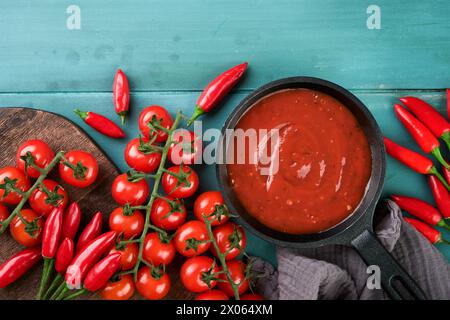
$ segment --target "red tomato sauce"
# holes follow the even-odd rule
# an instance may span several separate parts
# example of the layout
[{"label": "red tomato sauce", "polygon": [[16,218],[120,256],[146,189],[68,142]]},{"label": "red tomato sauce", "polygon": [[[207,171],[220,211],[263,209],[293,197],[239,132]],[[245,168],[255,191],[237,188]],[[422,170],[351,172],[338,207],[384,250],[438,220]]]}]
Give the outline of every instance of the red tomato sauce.
[{"label": "red tomato sauce", "polygon": [[[294,89],[280,91],[266,97],[255,103],[240,119],[236,127],[242,129],[268,129],[279,128],[278,148],[270,148],[269,155],[278,151],[278,171],[274,171],[272,175],[261,174],[261,165],[247,161],[243,164],[236,163],[236,156],[245,152],[246,160],[255,151],[246,144],[234,147],[234,163],[227,163],[229,180],[239,200],[248,213],[268,227],[281,232],[292,234],[308,234],[321,232],[331,228],[349,217],[358,206],[365,193],[371,170],[371,152],[366,136],[353,114],[341,103],[329,95],[309,89]],[[263,139],[258,137],[258,144]]]}]

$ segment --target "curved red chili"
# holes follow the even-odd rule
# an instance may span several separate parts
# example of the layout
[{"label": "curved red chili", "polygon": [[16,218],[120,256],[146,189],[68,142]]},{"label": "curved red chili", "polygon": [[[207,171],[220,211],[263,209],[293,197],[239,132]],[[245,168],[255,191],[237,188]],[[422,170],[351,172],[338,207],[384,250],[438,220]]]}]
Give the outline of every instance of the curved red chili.
[{"label": "curved red chili", "polygon": [[76,246],[76,251],[78,252],[82,249],[91,241],[100,235],[102,230],[102,216],[101,212],[96,212],[89,223],[84,229],[80,235]]},{"label": "curved red chili", "polygon": [[[444,218],[450,218],[450,197],[449,193],[443,184],[434,176],[429,176],[428,179],[429,185],[432,191],[433,196],[438,207]],[[444,222],[444,225],[439,225],[441,226],[449,228],[448,227]]]},{"label": "curved red chili", "polygon": [[77,202],[72,202],[68,208],[67,208],[63,218],[63,227],[62,236],[63,238],[67,238],[74,239],[78,230],[80,224],[81,218],[81,210]]},{"label": "curved red chili", "polygon": [[412,111],[419,120],[423,123],[433,132],[435,136],[444,140],[448,147],[450,144],[450,123],[432,106],[426,102],[418,98],[409,96],[407,97],[400,98],[400,101]]},{"label": "curved red chili", "polygon": [[0,288],[4,288],[17,280],[22,276],[35,265],[41,258],[41,247],[35,247],[33,248],[28,248],[21,251],[0,265]]},{"label": "curved red chili", "polygon": [[200,116],[205,113],[211,111],[238,82],[247,69],[248,63],[244,62],[228,70],[221,74],[212,81],[204,90],[197,101],[194,112],[189,121],[188,122],[188,126]]},{"label": "curved red chili", "polygon": [[125,117],[129,110],[130,93],[128,81],[126,76],[120,68],[118,70],[114,78],[113,89],[113,97],[114,105],[116,113],[120,116],[122,124],[125,122]]},{"label": "curved red chili", "polygon": [[84,288],[91,292],[95,292],[102,288],[107,284],[109,280],[119,268],[120,266],[121,253],[118,252],[110,254],[96,264],[88,273],[84,281]]},{"label": "curved red chili", "polygon": [[101,257],[111,246],[115,242],[116,234],[113,230],[103,234],[93,240],[85,247],[79,252],[78,252],[69,265],[65,276],[66,284],[75,287],[79,286],[81,284],[87,273],[90,269]]},{"label": "curved red chili", "polygon": [[397,195],[392,195],[391,197],[396,204],[403,210],[427,223],[433,225],[437,225],[441,226],[445,223],[440,213],[436,208],[422,200],[416,198]]},{"label": "curved red chili", "polygon": [[449,166],[443,158],[439,147],[440,145],[438,140],[428,128],[404,108],[400,104],[395,104],[394,109],[397,116],[402,123],[420,147],[426,154],[431,153],[445,168],[449,168]]},{"label": "curved red chili", "polygon": [[443,171],[445,179],[446,180],[449,185],[450,183],[450,171],[449,169],[445,169],[444,167]]},{"label": "curved red chili", "polygon": [[403,219],[411,225],[426,238],[433,244],[442,243],[448,243],[446,240],[442,239],[442,235],[439,231],[424,223],[418,220],[406,217]]},{"label": "curved red chili", "polygon": [[99,132],[107,136],[114,138],[123,138],[126,136],[123,130],[111,120],[99,114],[90,111],[86,112],[81,111],[75,108],[74,112],[83,120],[90,126]]},{"label": "curved red chili", "polygon": [[70,238],[65,238],[60,245],[56,255],[55,262],[55,270],[60,274],[64,274],[74,255],[74,243],[72,239]]},{"label": "curved red chili", "polygon": [[60,207],[55,207],[51,212],[48,217],[45,223],[43,231],[42,240],[42,255],[44,258],[51,259],[55,257],[60,241],[62,231],[63,213],[63,209]]}]

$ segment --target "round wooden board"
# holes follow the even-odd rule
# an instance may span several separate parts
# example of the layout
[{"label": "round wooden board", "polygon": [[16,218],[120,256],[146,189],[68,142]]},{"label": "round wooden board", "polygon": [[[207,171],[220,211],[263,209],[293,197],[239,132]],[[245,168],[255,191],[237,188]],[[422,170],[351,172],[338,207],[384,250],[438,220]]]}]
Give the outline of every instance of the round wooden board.
[{"label": "round wooden board", "polygon": [[[57,181],[67,190],[71,201],[78,201],[83,213],[82,225],[86,224],[94,213],[100,210],[103,214],[103,225],[105,231],[108,224],[108,217],[111,211],[117,206],[111,195],[110,191],[113,180],[120,173],[117,168],[94,141],[84,133],[82,129],[68,119],[52,113],[33,109],[16,107],[18,108],[0,108],[0,166],[15,165],[15,155],[18,148],[24,141],[35,138],[44,140],[52,147],[55,152],[62,150],[67,151],[77,149],[92,153],[97,158],[99,165],[99,175],[95,184],[85,189],[74,188],[62,182],[54,171],[49,177]],[[41,263],[22,278],[6,288],[0,290],[0,299],[34,299],[36,294],[42,267]],[[179,278],[179,269],[182,261],[179,257],[168,270],[172,283],[172,287],[167,299],[188,299],[192,296],[184,290]],[[2,263],[14,254],[21,250],[21,246],[14,241],[7,231],[0,238],[0,263]]]}]

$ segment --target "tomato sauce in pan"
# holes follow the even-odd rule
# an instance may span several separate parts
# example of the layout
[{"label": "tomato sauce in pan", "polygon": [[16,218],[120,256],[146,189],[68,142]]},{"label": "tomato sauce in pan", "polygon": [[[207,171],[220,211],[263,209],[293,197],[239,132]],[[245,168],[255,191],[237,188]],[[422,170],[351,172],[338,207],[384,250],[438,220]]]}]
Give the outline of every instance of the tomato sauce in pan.
[{"label": "tomato sauce in pan", "polygon": [[[255,103],[242,117],[237,124],[236,129],[279,129],[278,140],[273,144],[266,144],[269,155],[278,154],[278,170],[269,170],[270,174],[262,174],[261,166],[258,162],[251,163],[248,159],[255,152],[260,152],[262,137],[258,136],[258,149],[250,148],[248,138],[243,146],[237,144],[233,153],[234,163],[228,162],[227,166],[230,182],[239,200],[249,214],[268,227],[281,232],[293,234],[307,234],[320,232],[331,228],[349,217],[358,206],[365,193],[371,170],[371,154],[367,138],[353,114],[341,103],[329,95],[309,89],[290,89],[274,93]],[[238,154],[244,154],[247,160],[242,164],[236,163]]]}]

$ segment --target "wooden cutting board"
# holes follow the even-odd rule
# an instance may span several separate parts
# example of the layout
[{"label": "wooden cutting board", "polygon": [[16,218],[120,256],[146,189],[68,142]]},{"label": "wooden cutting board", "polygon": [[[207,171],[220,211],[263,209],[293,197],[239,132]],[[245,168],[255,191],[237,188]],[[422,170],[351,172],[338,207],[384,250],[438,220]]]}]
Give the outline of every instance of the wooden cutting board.
[{"label": "wooden cutting board", "polygon": [[[98,145],[79,127],[68,119],[52,113],[33,109],[16,107],[18,108],[0,108],[0,166],[15,165],[15,155],[18,148],[26,140],[35,138],[44,140],[51,146],[54,151],[80,149],[91,153],[97,158],[99,165],[99,175],[95,184],[85,189],[74,188],[62,182],[54,171],[50,176],[64,187],[68,193],[71,201],[78,201],[83,213],[82,228],[96,211],[101,211],[103,215],[103,230],[107,230],[109,213],[117,206],[111,195],[110,189],[114,178],[119,174],[119,170],[111,160],[106,156]],[[0,299],[33,299],[36,295],[42,267],[42,262],[21,279],[6,288],[0,290]],[[173,285],[167,299],[188,299],[192,296],[184,290],[179,278],[179,269],[183,260],[179,257],[167,268]],[[21,250],[21,246],[13,240],[7,230],[0,238],[0,263],[2,263],[14,254]]]}]

